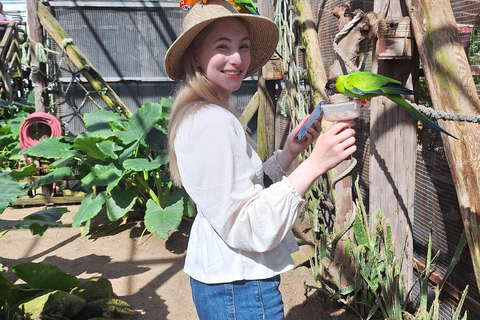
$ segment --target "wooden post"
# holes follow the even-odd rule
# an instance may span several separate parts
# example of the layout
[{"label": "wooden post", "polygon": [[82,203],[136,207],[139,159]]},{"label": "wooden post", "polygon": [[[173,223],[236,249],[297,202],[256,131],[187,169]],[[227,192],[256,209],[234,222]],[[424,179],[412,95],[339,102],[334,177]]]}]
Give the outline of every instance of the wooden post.
[{"label": "wooden post", "polygon": [[[383,97],[371,99],[370,165],[370,191],[370,214],[372,223],[376,222],[375,218],[381,211],[385,219],[392,227],[392,235],[395,240],[396,259],[403,259],[402,265],[405,293],[413,286],[413,243],[412,236],[414,211],[414,198],[416,151],[416,120],[394,103]],[[412,72],[418,69],[418,64],[415,58],[408,60],[380,60],[374,55],[372,71],[401,81],[408,88],[413,88],[413,82],[418,80],[418,74]],[[407,15],[406,8],[401,6],[401,0],[390,1],[387,15],[391,17],[401,17]],[[375,0],[375,12],[380,12],[388,0]],[[407,233],[407,242],[403,257],[400,256],[405,232]]]},{"label": "wooden post", "polygon": [[34,66],[31,71],[32,73],[32,83],[34,88],[35,100],[35,112],[45,112],[45,105],[48,101],[45,89],[46,85],[45,72],[46,68],[45,63],[40,63],[37,58],[35,52],[37,42],[38,43],[43,44],[43,32],[37,13],[37,0],[26,0],[26,6],[28,18],[28,33],[31,40],[30,44],[31,50],[31,65]]},{"label": "wooden post", "polygon": [[[257,152],[261,159],[264,161],[273,154],[275,147],[275,119],[276,107],[271,96],[271,81],[265,80],[262,74],[262,70],[260,70],[258,84],[258,98],[259,106],[258,111],[257,134]],[[273,3],[269,0],[260,0],[258,3],[258,9],[260,14],[265,17],[273,20]]]},{"label": "wooden post", "polygon": [[[434,108],[451,113],[459,113],[467,115],[480,115],[480,102],[471,73],[467,57],[463,48],[450,2],[446,0],[429,1],[425,0],[406,0],[415,37]],[[478,195],[480,184],[480,145],[477,140],[480,135],[480,128],[478,124],[440,120],[439,124],[460,140],[454,139],[442,134],[443,142],[447,159],[455,186],[474,268],[477,285],[480,291],[480,199]]]},{"label": "wooden post", "polygon": [[44,5],[40,2],[38,2],[38,17],[41,24],[54,40],[66,53],[69,58],[75,66],[89,82],[92,87],[100,96],[110,108],[118,112],[123,115],[131,112],[124,104],[117,95],[104,80],[102,77],[71,39]]}]

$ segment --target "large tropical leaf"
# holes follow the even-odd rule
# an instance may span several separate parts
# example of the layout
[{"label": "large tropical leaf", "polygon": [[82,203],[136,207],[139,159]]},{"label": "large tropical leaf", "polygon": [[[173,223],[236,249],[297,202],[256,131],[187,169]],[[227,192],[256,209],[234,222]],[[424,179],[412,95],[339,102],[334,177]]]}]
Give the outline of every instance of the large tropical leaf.
[{"label": "large tropical leaf", "polygon": [[156,169],[165,164],[169,162],[167,154],[161,154],[158,156],[152,161],[146,158],[138,158],[128,159],[123,162],[123,166],[126,170],[143,171],[148,171]]},{"label": "large tropical leaf", "polygon": [[164,152],[167,148],[167,135],[165,131],[166,131],[163,127],[159,125],[155,125],[155,127],[150,130],[146,136],[145,139],[144,143],[145,147],[153,151],[160,153],[160,152]]},{"label": "large tropical leaf", "polygon": [[87,157],[92,157],[96,159],[103,160],[108,157],[105,153],[104,153],[98,148],[97,143],[103,141],[103,138],[97,137],[88,137],[84,138],[78,137],[79,138],[75,139],[74,146],[75,149],[81,151],[85,153]]},{"label": "large tropical leaf", "polygon": [[32,165],[25,166],[18,169],[15,169],[10,172],[10,174],[14,179],[18,181],[26,177],[30,177],[34,175],[37,169],[35,164],[30,164]]},{"label": "large tropical leaf", "polygon": [[7,172],[0,172],[0,215],[5,210],[8,205],[13,205],[16,201],[17,198],[25,194],[23,190],[23,184],[18,182]]},{"label": "large tropical leaf", "polygon": [[3,266],[0,262],[0,309],[1,311],[5,304],[9,299],[10,295],[10,287],[7,280],[4,275],[3,272]]},{"label": "large tropical leaf", "polygon": [[112,162],[107,165],[102,165],[98,164],[94,166],[91,170],[91,172],[81,179],[82,185],[84,188],[89,189],[92,185],[101,186],[107,186],[107,194],[116,186],[123,176],[123,172],[117,168]]},{"label": "large tropical leaf", "polygon": [[68,291],[80,285],[80,280],[73,275],[61,271],[58,267],[54,266],[47,262],[36,263],[28,262],[12,267],[12,272],[17,276],[24,281],[33,289],[38,289],[57,290]]},{"label": "large tropical leaf", "polygon": [[155,236],[159,238],[165,239],[169,237],[169,232],[175,230],[180,224],[182,219],[183,213],[183,199],[181,199],[173,205],[169,206],[164,209],[159,206],[151,199],[149,199],[146,206],[147,208],[145,216],[145,223],[146,229],[150,232]]},{"label": "large tropical leaf", "polygon": [[107,138],[115,134],[112,130],[110,123],[115,122],[121,123],[125,121],[122,117],[115,113],[103,109],[100,109],[84,114],[84,122],[86,127],[88,131],[88,136],[94,136],[98,137]]},{"label": "large tropical leaf", "polygon": [[123,150],[123,147],[119,145],[112,141],[106,140],[99,142],[97,144],[98,149],[102,152],[109,157],[113,159],[117,159],[119,157],[118,156],[115,152]]},{"label": "large tropical leaf", "polygon": [[13,228],[20,229],[30,229],[32,235],[39,234],[41,237],[48,227],[54,227],[58,226],[62,224],[60,220],[64,213],[68,211],[66,207],[56,207],[38,211],[20,220],[13,221],[5,220],[0,220],[0,230],[8,230]]},{"label": "large tropical leaf", "polygon": [[115,221],[121,218],[127,214],[134,205],[138,197],[138,187],[132,187],[127,190],[123,192],[116,189],[113,189],[111,193],[111,197],[107,199],[106,204],[107,211],[107,215],[110,221]]},{"label": "large tropical leaf", "polygon": [[131,115],[128,126],[124,132],[120,131],[117,134],[123,141],[126,146],[135,141],[139,141],[145,138],[148,132],[155,126],[156,122],[160,119],[162,112],[161,108],[159,108],[157,104],[151,103],[145,103],[141,108],[137,110],[137,113]]},{"label": "large tropical leaf", "polygon": [[105,191],[100,193],[93,199],[93,191],[90,191],[85,197],[82,201],[77,213],[73,216],[72,223],[72,227],[81,227],[82,223],[86,222],[84,234],[89,234],[89,227],[91,219],[97,215],[103,207],[106,201],[107,195]]},{"label": "large tropical leaf", "polygon": [[64,138],[51,137],[46,139],[39,142],[33,146],[25,149],[23,149],[23,153],[27,153],[26,154],[49,159],[63,158],[67,158],[75,156],[77,152],[75,150],[71,150],[72,146],[73,145],[60,141]]},{"label": "large tropical leaf", "polygon": [[61,180],[65,177],[71,176],[75,176],[71,168],[67,167],[60,167],[42,177],[30,185],[28,186],[27,190],[32,190],[44,185],[47,185],[55,183]]}]

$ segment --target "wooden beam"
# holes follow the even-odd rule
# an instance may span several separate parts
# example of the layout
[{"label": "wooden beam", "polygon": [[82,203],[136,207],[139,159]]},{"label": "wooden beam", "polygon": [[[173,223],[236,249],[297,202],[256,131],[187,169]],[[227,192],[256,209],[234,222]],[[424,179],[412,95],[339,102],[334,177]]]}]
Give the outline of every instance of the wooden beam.
[{"label": "wooden beam", "polygon": [[[371,219],[371,228],[374,228],[378,215],[382,213],[384,218],[392,227],[392,235],[394,239],[397,260],[402,262],[402,274],[405,292],[413,286],[413,273],[412,269],[413,247],[414,196],[417,131],[416,120],[389,99],[382,97],[371,99],[370,145],[369,194],[370,203],[369,207]],[[418,74],[414,74],[418,67],[418,58],[381,60],[374,54],[372,72],[384,75],[402,82],[408,88],[413,89],[418,83]],[[374,4],[374,12],[382,12],[390,17],[399,18],[408,15],[406,8],[399,0],[376,0]],[[407,233],[407,241],[403,258],[401,254],[405,232]]]},{"label": "wooden beam", "polygon": [[60,47],[64,49],[69,58],[75,66],[89,82],[92,87],[110,108],[118,112],[123,115],[131,112],[124,104],[118,96],[110,87],[86,57],[74,43],[57,21],[44,5],[43,3],[39,2],[37,7],[39,20],[44,29],[49,33],[52,38]]},{"label": "wooden beam", "polygon": [[253,96],[248,104],[245,108],[242,113],[238,118],[243,127],[246,127],[255,114],[258,110],[259,104],[259,95],[257,90]]},{"label": "wooden beam", "polygon": [[[420,0],[407,0],[406,2],[420,56],[434,108],[449,113],[458,113],[468,115],[480,115],[480,103],[466,54],[462,45],[451,5],[449,0],[438,0],[434,1]],[[475,272],[477,286],[480,291],[480,199],[477,194],[480,187],[480,145],[477,140],[480,135],[480,125],[473,123],[439,120],[439,125],[459,139],[459,141],[442,134],[442,138],[446,156],[455,185],[459,204]]]}]

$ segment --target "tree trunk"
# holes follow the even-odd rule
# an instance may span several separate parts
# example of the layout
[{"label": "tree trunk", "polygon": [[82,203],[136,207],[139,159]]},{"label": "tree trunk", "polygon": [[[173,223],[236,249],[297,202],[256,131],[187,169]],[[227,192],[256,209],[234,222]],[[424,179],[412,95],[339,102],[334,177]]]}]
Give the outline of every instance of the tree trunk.
[{"label": "tree trunk", "polygon": [[[425,0],[406,0],[415,37],[428,85],[434,108],[445,112],[472,115],[480,114],[480,101],[471,74],[470,67],[460,37],[450,2],[446,0],[429,1]],[[459,141],[442,134],[443,142],[447,159],[455,186],[474,267],[477,285],[480,291],[480,200],[478,193],[480,182],[480,145],[477,140],[480,135],[480,126],[476,124],[454,121],[447,122],[440,119],[439,124],[446,130],[458,138]]]}]

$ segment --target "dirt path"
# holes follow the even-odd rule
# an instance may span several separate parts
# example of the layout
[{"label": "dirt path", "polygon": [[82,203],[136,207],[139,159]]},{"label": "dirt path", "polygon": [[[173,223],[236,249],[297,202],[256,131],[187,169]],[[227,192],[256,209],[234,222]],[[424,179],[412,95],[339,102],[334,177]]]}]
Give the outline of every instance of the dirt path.
[{"label": "dirt path", "polygon": [[[64,215],[62,227],[48,229],[42,237],[32,236],[28,230],[12,230],[0,239],[0,262],[6,267],[11,267],[24,262],[49,262],[64,271],[83,279],[101,277],[109,279],[112,283],[114,291],[121,299],[129,303],[138,314],[137,319],[148,320],[170,319],[174,320],[197,319],[191,295],[188,276],[182,271],[190,226],[186,223],[167,240],[158,239],[148,234],[141,236],[144,229],[139,221],[130,222],[125,225],[97,223],[94,234],[86,237],[79,235],[79,228],[71,228],[71,219],[78,209],[77,205],[67,207],[71,211]],[[304,283],[313,284],[313,279],[309,269],[289,271],[282,275],[281,289],[285,305],[286,320],[307,319],[355,319],[347,316],[343,310],[336,308],[324,309],[320,300],[312,298],[305,302]],[[1,215],[1,219],[16,220],[41,209],[38,208],[9,208]]]}]

